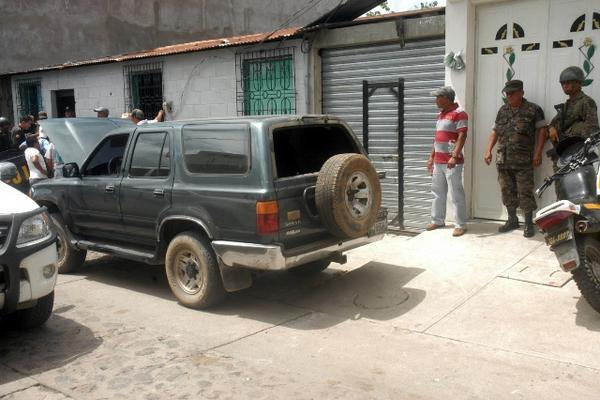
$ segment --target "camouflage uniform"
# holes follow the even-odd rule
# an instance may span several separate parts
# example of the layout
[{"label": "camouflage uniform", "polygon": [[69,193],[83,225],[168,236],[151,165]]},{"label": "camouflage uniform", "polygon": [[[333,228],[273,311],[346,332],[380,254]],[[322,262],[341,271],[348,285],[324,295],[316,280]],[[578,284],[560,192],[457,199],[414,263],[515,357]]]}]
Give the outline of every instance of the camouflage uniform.
[{"label": "camouflage uniform", "polygon": [[553,127],[559,132],[559,140],[574,136],[579,136],[586,138],[591,134],[599,130],[599,127],[596,104],[594,100],[581,92],[573,99],[568,99],[565,103],[560,105],[562,111],[557,114],[552,120],[550,124]]},{"label": "camouflage uniform", "polygon": [[502,194],[503,203],[509,211],[520,207],[524,213],[531,212],[537,208],[533,192],[534,186],[533,163],[533,156],[536,138],[536,129],[546,126],[543,110],[536,104],[523,99],[523,103],[515,112],[508,103],[499,108],[494,127],[498,138],[497,155],[497,162],[498,178]]}]

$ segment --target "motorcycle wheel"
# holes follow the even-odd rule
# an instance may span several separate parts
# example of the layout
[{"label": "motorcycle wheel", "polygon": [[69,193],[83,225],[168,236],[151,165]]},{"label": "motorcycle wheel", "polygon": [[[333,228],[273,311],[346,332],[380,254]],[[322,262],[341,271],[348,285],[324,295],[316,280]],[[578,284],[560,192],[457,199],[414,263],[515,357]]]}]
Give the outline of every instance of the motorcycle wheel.
[{"label": "motorcycle wheel", "polygon": [[584,236],[581,240],[577,240],[577,246],[580,258],[580,267],[572,272],[573,277],[580,291],[585,299],[595,311],[600,312],[600,242],[596,239],[590,236]]}]

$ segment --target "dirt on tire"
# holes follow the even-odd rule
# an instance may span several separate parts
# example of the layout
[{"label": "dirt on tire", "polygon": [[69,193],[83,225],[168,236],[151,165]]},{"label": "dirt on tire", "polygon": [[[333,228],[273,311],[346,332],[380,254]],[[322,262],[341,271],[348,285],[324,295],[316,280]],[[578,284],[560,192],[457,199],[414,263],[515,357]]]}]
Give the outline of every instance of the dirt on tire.
[{"label": "dirt on tire", "polygon": [[375,223],[381,204],[381,188],[377,172],[367,157],[361,154],[345,153],[333,156],[326,161],[319,172],[315,192],[315,202],[323,225],[334,235],[342,239],[359,237],[367,234],[369,228]]},{"label": "dirt on tire", "polygon": [[[225,299],[226,293],[224,289],[216,256],[210,245],[206,240],[196,233],[191,231],[187,231],[179,234],[172,239],[168,247],[165,259],[165,265],[166,273],[169,285],[173,293],[181,304],[187,307],[197,309],[204,309],[220,303]],[[198,268],[196,272],[199,280],[197,290],[188,293],[182,286],[183,283],[178,271],[178,257],[183,253],[188,253],[193,259],[194,268]]]}]

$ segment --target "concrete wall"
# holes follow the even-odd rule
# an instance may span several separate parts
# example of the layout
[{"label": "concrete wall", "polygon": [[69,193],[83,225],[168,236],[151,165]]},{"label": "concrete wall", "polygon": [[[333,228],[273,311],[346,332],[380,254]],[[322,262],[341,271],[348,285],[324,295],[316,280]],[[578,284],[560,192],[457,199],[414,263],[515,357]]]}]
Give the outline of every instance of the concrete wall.
[{"label": "concrete wall", "polygon": [[35,67],[54,65],[70,61],[78,61],[126,52],[155,48],[164,45],[244,34],[270,31],[279,27],[302,26],[313,21],[339,4],[339,0],[323,0],[318,2],[304,0],[100,0],[0,0],[2,18],[0,34],[0,52],[2,59],[0,74],[30,70]]},{"label": "concrete wall", "polygon": [[[257,46],[212,50],[136,61],[136,64],[163,61],[163,97],[173,103],[173,110],[166,118],[171,119],[181,119],[207,117],[232,116],[237,115],[236,100],[236,77],[235,54],[249,48],[253,51],[273,48],[278,46],[295,47],[295,75],[297,113],[306,113],[306,56],[299,49],[301,41],[296,40],[284,42],[268,43]],[[12,77],[13,88],[19,79],[41,79],[43,108],[52,116],[57,116],[52,103],[52,90],[74,89],[77,117],[96,116],[92,109],[101,105],[109,108],[111,117],[119,117],[125,110],[123,67],[134,63],[122,63],[90,66],[16,75]],[[16,104],[16,94],[13,92],[13,103]],[[17,118],[15,109],[12,117]]]}]

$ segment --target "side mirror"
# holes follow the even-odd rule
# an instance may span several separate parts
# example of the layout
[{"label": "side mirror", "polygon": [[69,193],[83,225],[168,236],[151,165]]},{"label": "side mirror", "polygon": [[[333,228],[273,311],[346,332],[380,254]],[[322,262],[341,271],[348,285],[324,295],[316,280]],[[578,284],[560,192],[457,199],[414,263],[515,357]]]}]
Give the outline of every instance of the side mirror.
[{"label": "side mirror", "polygon": [[75,163],[68,163],[63,166],[62,171],[63,173],[63,177],[81,177],[81,176],[78,165]]},{"label": "side mirror", "polygon": [[18,175],[16,165],[10,162],[0,162],[0,180],[11,180],[17,177]]}]

